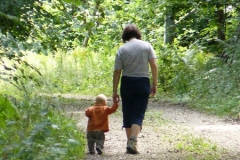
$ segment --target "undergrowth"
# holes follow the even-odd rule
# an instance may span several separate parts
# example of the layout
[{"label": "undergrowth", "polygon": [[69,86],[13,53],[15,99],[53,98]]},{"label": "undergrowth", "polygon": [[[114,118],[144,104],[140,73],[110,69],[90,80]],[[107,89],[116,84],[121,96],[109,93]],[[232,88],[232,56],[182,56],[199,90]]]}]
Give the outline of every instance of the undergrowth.
[{"label": "undergrowth", "polygon": [[0,137],[0,147],[1,153],[0,155],[1,159],[62,159],[82,159],[85,155],[85,147],[86,143],[85,136],[82,131],[77,128],[75,121],[65,116],[63,111],[58,107],[57,102],[54,102],[45,97],[34,99],[27,101],[18,101],[14,105],[6,96],[0,96],[0,103],[1,108],[0,117],[0,124],[1,128]]},{"label": "undergrowth", "polygon": [[[159,60],[159,93],[157,96],[159,100],[165,99],[174,103],[178,103],[187,104],[188,107],[192,107],[213,114],[221,116],[230,116],[236,118],[240,110],[239,106],[240,100],[239,94],[240,90],[240,84],[239,86],[240,78],[239,73],[240,69],[239,60],[232,60],[226,61],[222,58],[216,57],[210,53],[205,53],[197,46],[192,46],[191,48],[187,49],[182,48],[178,49],[167,49],[164,53],[160,55]],[[228,55],[236,54],[239,50],[235,50]]]}]

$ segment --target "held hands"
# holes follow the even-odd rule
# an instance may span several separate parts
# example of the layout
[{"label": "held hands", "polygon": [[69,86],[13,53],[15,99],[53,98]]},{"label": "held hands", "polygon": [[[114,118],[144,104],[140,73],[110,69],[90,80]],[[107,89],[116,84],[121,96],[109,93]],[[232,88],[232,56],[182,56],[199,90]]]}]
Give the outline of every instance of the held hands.
[{"label": "held hands", "polygon": [[112,97],[113,101],[113,103],[119,103],[120,99],[119,95],[117,93],[113,93]]}]

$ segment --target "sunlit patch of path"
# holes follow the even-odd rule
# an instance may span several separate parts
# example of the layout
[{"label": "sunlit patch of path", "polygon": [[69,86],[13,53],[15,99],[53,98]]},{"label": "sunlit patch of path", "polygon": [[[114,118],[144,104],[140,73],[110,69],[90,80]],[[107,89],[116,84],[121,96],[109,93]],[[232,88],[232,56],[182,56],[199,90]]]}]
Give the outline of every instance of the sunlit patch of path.
[{"label": "sunlit patch of path", "polygon": [[[224,125],[203,125],[195,126],[194,128],[196,132],[200,132],[200,134],[204,137],[205,137],[212,140],[211,141],[216,143],[226,148],[234,154],[238,155],[240,156],[240,125],[235,124],[231,125],[230,124],[226,124]],[[240,159],[240,157],[238,158]]]},{"label": "sunlit patch of path", "polygon": [[[228,150],[233,154],[240,157],[240,123],[235,120],[230,120],[227,118],[220,118],[216,116],[204,114],[194,110],[188,109],[188,108],[181,105],[174,105],[168,104],[166,103],[165,105],[161,105],[158,109],[162,112],[164,118],[169,119],[176,123],[182,124],[186,126],[190,129],[191,129],[194,134],[199,135],[212,141],[212,142],[217,144],[223,147]],[[157,108],[154,105],[153,106],[153,108]]]}]

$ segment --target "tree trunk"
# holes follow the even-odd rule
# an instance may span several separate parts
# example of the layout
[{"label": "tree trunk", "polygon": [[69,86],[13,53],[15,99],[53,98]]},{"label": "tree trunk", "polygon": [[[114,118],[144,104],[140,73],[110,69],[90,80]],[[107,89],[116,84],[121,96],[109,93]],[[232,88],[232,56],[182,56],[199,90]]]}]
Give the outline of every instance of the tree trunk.
[{"label": "tree trunk", "polygon": [[164,44],[172,44],[174,41],[174,35],[175,25],[175,21],[173,13],[170,13],[166,15],[165,21],[165,25],[164,40]]},{"label": "tree trunk", "polygon": [[86,34],[82,45],[83,47],[87,47],[88,46],[89,36],[90,38],[91,31],[89,30]]},{"label": "tree trunk", "polygon": [[[89,46],[88,45],[89,40],[92,32],[92,27],[90,27],[87,31],[87,32],[84,39],[82,46],[85,47]],[[92,15],[94,18],[96,16],[97,12],[99,9],[100,4],[100,0],[96,1],[95,7]],[[97,27],[96,25],[95,27]]]},{"label": "tree trunk", "polygon": [[216,8],[217,6],[217,10],[218,24],[218,39],[223,40],[225,40],[225,19],[224,10],[221,8],[224,8],[223,4],[217,3]]}]

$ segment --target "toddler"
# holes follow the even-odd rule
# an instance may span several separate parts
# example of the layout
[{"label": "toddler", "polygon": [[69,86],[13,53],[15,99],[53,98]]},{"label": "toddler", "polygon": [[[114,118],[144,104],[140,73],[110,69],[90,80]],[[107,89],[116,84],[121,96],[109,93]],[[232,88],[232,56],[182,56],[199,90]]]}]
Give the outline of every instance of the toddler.
[{"label": "toddler", "polygon": [[88,118],[87,131],[87,142],[88,146],[89,154],[95,154],[95,143],[96,145],[96,150],[99,155],[102,155],[103,153],[104,144],[105,138],[105,132],[109,132],[108,115],[113,113],[117,110],[118,106],[119,100],[114,101],[112,107],[107,106],[107,98],[104,94],[100,94],[96,97],[95,102],[96,103],[92,106],[86,109],[85,114],[89,119]]}]

